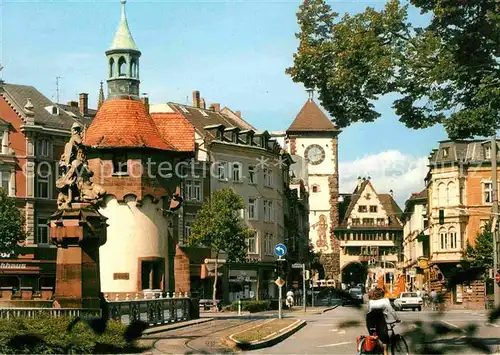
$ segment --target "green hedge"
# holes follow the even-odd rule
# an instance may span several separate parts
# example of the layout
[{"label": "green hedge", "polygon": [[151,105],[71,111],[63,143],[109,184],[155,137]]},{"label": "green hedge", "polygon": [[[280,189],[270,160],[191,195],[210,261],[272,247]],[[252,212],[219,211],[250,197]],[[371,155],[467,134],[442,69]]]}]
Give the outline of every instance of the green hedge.
[{"label": "green hedge", "polygon": [[[264,311],[271,310],[271,301],[267,300],[259,301],[253,300],[249,300],[247,301],[241,301],[241,305],[242,311],[247,311],[251,313],[259,312]],[[238,310],[238,301],[234,301],[232,305],[233,312]]]},{"label": "green hedge", "polygon": [[70,332],[68,328],[73,319],[68,318],[61,318],[40,317],[32,318],[0,319],[0,354],[87,354],[110,353],[136,353],[145,350],[138,347],[134,341],[126,341],[125,336],[128,327],[115,321],[109,321],[103,333],[99,335],[85,322],[77,322]]}]

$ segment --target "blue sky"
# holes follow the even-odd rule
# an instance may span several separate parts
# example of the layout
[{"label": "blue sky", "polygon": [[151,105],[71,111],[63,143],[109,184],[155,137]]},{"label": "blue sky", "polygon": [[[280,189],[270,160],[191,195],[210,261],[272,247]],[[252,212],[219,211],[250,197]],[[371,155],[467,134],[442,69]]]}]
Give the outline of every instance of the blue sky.
[{"label": "blue sky", "polygon": [[[200,90],[207,103],[218,102],[235,110],[241,110],[244,118],[260,129],[285,130],[308,98],[301,85],[295,83],[283,72],[290,64],[298,43],[294,35],[297,30],[296,15],[300,1],[201,1],[130,0],[127,4],[128,21],[134,38],[141,51],[141,92],[148,93],[152,103],[171,101],[183,103],[190,102],[192,90]],[[77,100],[79,92],[89,92],[90,104],[95,104],[100,81],[106,79],[106,64],[104,52],[110,45],[120,18],[120,0],[104,1],[32,1],[0,0],[1,30],[0,60],[5,68],[1,75],[6,82],[32,85],[55,101],[55,78],[60,75],[60,102]],[[383,118],[374,123],[354,125],[345,129],[340,136],[339,151],[340,161],[345,163],[395,150],[411,159],[425,156],[446,136],[441,126],[421,131],[409,130],[398,122],[391,107],[391,101],[388,96],[377,103],[377,107],[383,114]],[[362,11],[366,6],[382,7],[385,1],[329,1],[338,13]],[[425,19],[414,10],[410,19],[423,23]]]}]

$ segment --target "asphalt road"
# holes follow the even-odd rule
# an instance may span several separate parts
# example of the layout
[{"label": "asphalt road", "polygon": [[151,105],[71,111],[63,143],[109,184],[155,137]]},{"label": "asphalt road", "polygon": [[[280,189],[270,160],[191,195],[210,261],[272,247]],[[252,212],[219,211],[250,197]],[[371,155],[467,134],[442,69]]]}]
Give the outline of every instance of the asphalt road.
[{"label": "asphalt road", "polygon": [[[299,314],[292,315],[307,320],[307,326],[284,341],[270,348],[249,352],[251,354],[356,354],[356,337],[367,332],[364,324],[365,310],[352,307],[340,307],[320,315],[309,315],[304,317]],[[442,317],[436,320],[437,312],[427,311],[418,312],[408,311],[398,312],[403,323],[396,325],[396,332],[400,334],[415,328],[415,322],[423,322],[424,326],[428,326],[434,321],[438,321],[450,328],[456,330],[457,334],[441,336],[432,343],[436,346],[450,346],[462,354],[476,354],[481,352],[467,347],[464,343],[464,336],[458,333],[471,324],[475,324],[478,328],[477,336],[488,343],[494,352],[500,351],[500,323],[492,325],[487,325],[486,312],[464,311],[449,311]]]}]

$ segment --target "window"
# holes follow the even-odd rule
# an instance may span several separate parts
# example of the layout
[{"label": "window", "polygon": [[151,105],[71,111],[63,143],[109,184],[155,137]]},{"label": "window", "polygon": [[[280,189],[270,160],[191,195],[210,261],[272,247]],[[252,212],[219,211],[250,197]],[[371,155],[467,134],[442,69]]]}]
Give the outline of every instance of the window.
[{"label": "window", "polygon": [[446,189],[446,200],[447,206],[450,206],[455,204],[455,200],[454,197],[456,196],[455,193],[455,185],[453,182],[449,182]]},{"label": "window", "polygon": [[220,161],[222,162],[218,162],[217,169],[217,173],[218,179],[223,181],[227,181],[227,162]]},{"label": "window", "polygon": [[58,115],[59,113],[58,107],[56,106],[52,106],[51,113],[54,115]]},{"label": "window", "polygon": [[264,220],[267,222],[274,221],[274,215],[273,206],[273,202],[268,200],[264,200]]},{"label": "window", "polygon": [[465,187],[463,183],[460,187],[459,191],[460,197],[459,195],[460,203],[461,204],[465,204],[464,198],[465,196]]},{"label": "window", "polygon": [[112,57],[109,62],[109,77],[113,77],[114,73],[114,60]]},{"label": "window", "polygon": [[37,197],[45,199],[49,199],[50,197],[50,175],[49,166],[46,164],[42,163],[42,164],[38,166],[37,173],[38,171],[37,178]]},{"label": "window", "polygon": [[373,225],[374,223],[374,219],[372,218],[363,218],[363,225]]},{"label": "window", "polygon": [[451,249],[455,249],[458,247],[457,242],[457,234],[454,228],[452,226],[449,230],[448,235],[449,248]]},{"label": "window", "polygon": [[253,198],[249,198],[248,205],[248,219],[250,220],[254,220],[258,219],[258,210],[257,199]]},{"label": "window", "polygon": [[7,195],[11,196],[10,185],[11,173],[9,172],[4,171],[0,171],[0,180],[1,186],[6,193]]},{"label": "window", "polygon": [[241,180],[242,171],[242,167],[241,163],[235,162],[231,164],[231,168],[232,172],[231,171],[232,179],[235,182],[240,182]]},{"label": "window", "polygon": [[352,225],[360,225],[360,218],[353,218],[352,221]]},{"label": "window", "polygon": [[191,227],[190,223],[186,223],[184,227],[184,241],[187,241],[191,235]]},{"label": "window", "polygon": [[315,193],[320,192],[320,190],[319,185],[313,185],[312,188],[312,192]]},{"label": "window", "polygon": [[138,76],[138,66],[136,60],[132,60],[131,62],[131,66],[130,70],[131,74],[132,77],[137,78]]},{"label": "window", "polygon": [[441,250],[445,250],[447,249],[448,241],[448,236],[446,230],[443,228],[441,228],[439,232],[440,236],[440,246]]},{"label": "window", "polygon": [[385,219],[383,218],[377,218],[376,220],[376,224],[379,225],[384,225],[385,223]]},{"label": "window", "polygon": [[257,239],[255,234],[253,234],[253,235],[247,238],[247,249],[249,254],[256,254],[257,252]]},{"label": "window", "polygon": [[268,187],[272,187],[272,170],[270,169],[264,168],[264,186]]},{"label": "window", "polygon": [[492,183],[490,182],[487,182],[483,183],[483,203],[492,203]]},{"label": "window", "polygon": [[156,260],[152,260],[144,261],[146,260],[141,261],[141,282],[142,290],[146,290],[161,289],[164,270],[164,259],[158,259]]},{"label": "window", "polygon": [[42,139],[37,141],[37,155],[44,157],[50,157],[51,147],[52,145],[50,141]]},{"label": "window", "polygon": [[264,239],[264,254],[267,255],[273,255],[273,241],[274,237],[272,233],[266,233]]},{"label": "window", "polygon": [[359,205],[358,208],[358,212],[363,213],[367,212],[367,206],[365,205]]},{"label": "window", "polygon": [[187,179],[185,182],[184,195],[184,199],[190,201],[194,201],[201,202],[202,200],[202,190],[201,181],[199,180],[195,180]]},{"label": "window", "polygon": [[113,165],[113,174],[122,175],[127,175],[128,173],[128,162],[127,158],[125,154],[115,154],[112,159]]},{"label": "window", "polygon": [[485,149],[485,159],[491,159],[491,148],[490,146],[486,146]]},{"label": "window", "polygon": [[48,244],[49,242],[49,228],[47,224],[47,218],[38,218],[37,221],[37,229],[36,240],[36,244]]},{"label": "window", "polygon": [[126,70],[126,61],[124,57],[120,57],[118,63],[118,75],[121,76],[125,76],[127,75]]},{"label": "window", "polygon": [[376,213],[378,209],[378,206],[370,206],[370,212],[372,213]]},{"label": "window", "polygon": [[249,165],[248,168],[248,183],[251,184],[257,184],[257,174],[256,167],[253,165]]},{"label": "window", "polygon": [[449,148],[443,148],[442,150],[442,154],[443,158],[445,158],[449,156]]}]

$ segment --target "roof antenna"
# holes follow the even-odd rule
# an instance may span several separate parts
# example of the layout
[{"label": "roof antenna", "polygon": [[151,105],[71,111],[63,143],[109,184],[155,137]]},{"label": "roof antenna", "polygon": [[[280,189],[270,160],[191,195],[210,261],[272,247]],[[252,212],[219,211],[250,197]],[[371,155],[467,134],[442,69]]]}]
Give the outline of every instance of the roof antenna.
[{"label": "roof antenna", "polygon": [[314,97],[314,89],[309,89],[305,91],[309,92],[308,93],[309,99],[311,101],[313,101]]},{"label": "roof antenna", "polygon": [[[0,62],[0,73],[1,75],[1,72],[4,68]],[[0,85],[1,84],[4,82],[1,76],[0,74]]]},{"label": "roof antenna", "polygon": [[59,103],[59,79],[62,79],[62,77],[58,76],[56,76],[56,103]]}]

